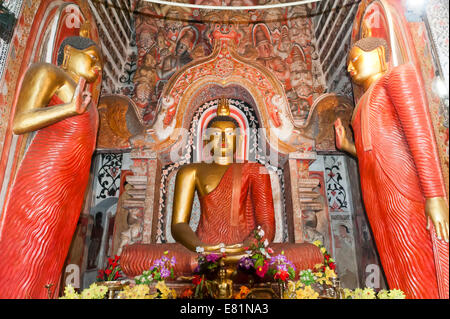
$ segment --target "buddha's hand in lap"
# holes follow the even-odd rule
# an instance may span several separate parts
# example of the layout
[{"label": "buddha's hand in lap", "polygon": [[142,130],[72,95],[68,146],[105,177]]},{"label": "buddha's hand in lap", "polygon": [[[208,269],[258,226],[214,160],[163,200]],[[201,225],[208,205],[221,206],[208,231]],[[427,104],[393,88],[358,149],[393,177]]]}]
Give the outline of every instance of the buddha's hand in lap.
[{"label": "buddha's hand in lap", "polygon": [[205,254],[206,253],[224,253],[228,255],[233,254],[239,254],[245,251],[247,247],[245,247],[243,243],[238,243],[240,244],[224,245],[225,244],[209,245],[203,246]]}]

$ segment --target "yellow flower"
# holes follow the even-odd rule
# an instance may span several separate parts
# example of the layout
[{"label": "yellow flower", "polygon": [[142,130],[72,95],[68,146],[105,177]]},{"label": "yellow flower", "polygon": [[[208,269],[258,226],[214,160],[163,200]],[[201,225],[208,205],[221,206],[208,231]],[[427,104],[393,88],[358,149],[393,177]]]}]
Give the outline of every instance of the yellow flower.
[{"label": "yellow flower", "polygon": [[103,286],[99,286],[95,283],[92,283],[89,288],[85,289],[81,292],[81,299],[103,299],[105,296],[108,290],[107,288]]},{"label": "yellow flower", "polygon": [[344,295],[344,299],[353,299],[354,295],[353,291],[347,288],[345,288],[343,289]]},{"label": "yellow flower", "polygon": [[58,299],[80,299],[81,297],[75,290],[71,285],[69,285],[65,287],[64,292],[64,296],[63,296]]},{"label": "yellow flower", "polygon": [[174,289],[172,289],[172,290],[168,288],[164,281],[159,281],[155,287],[155,288],[161,292],[161,295],[162,299],[175,299],[176,297],[176,293]]},{"label": "yellow flower", "polygon": [[149,296],[150,289],[148,285],[140,284],[141,285],[136,285],[132,287],[128,286],[124,287],[123,291],[119,294],[119,298],[124,299],[147,299],[151,296]]},{"label": "yellow flower", "polygon": [[297,299],[316,299],[320,296],[319,295],[315,290],[310,287],[312,286],[306,286],[305,288],[301,288],[297,290],[296,295],[297,293]]},{"label": "yellow flower", "polygon": [[406,297],[403,291],[396,289],[391,289],[389,293],[389,298],[392,299],[405,299]]},{"label": "yellow flower", "polygon": [[332,285],[332,283],[328,278],[324,277],[320,278],[317,278],[317,282],[320,284],[323,284]]},{"label": "yellow flower", "polygon": [[316,264],[314,267],[314,269],[319,269],[325,264],[321,263],[323,264]]},{"label": "yellow flower", "polygon": [[325,247],[321,247],[320,250],[322,253],[323,254],[327,253],[326,252],[326,248]]},{"label": "yellow flower", "polygon": [[361,288],[356,288],[354,292],[354,299],[376,299],[375,291],[371,288],[359,289]]},{"label": "yellow flower", "polygon": [[320,278],[324,275],[323,274],[322,272],[317,272],[313,273],[314,276],[318,278]]},{"label": "yellow flower", "polygon": [[325,272],[325,277],[326,275],[327,279],[332,278],[337,278],[337,275],[334,270],[333,270],[328,267],[326,267]]},{"label": "yellow flower", "polygon": [[314,245],[318,247],[322,246],[322,242],[319,240],[317,240],[313,242]]},{"label": "yellow flower", "polygon": [[297,281],[295,284],[295,289],[303,288],[305,286],[301,281]]},{"label": "yellow flower", "polygon": [[377,295],[378,299],[387,299],[391,298],[389,296],[389,292],[387,290],[383,289],[379,291]]}]

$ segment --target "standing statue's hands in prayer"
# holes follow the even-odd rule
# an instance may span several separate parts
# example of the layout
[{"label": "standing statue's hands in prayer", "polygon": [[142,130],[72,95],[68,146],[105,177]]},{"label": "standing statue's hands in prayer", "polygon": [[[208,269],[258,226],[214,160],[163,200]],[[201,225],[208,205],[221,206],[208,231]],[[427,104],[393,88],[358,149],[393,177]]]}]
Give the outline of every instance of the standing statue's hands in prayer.
[{"label": "standing statue's hands in prayer", "polygon": [[355,157],[357,157],[355,145],[350,141],[348,139],[346,135],[346,130],[342,123],[341,119],[339,117],[335,122],[334,124],[336,133],[336,145],[338,149],[347,152]]},{"label": "standing statue's hands in prayer", "polygon": [[79,81],[75,90],[74,95],[72,101],[74,107],[77,114],[83,114],[86,110],[88,106],[91,101],[92,97],[91,93],[87,90],[85,89],[86,85],[86,81],[87,80],[82,77],[80,77]]},{"label": "standing statue's hands in prayer", "polygon": [[429,230],[432,222],[433,223],[438,239],[442,239],[449,243],[449,209],[447,201],[442,197],[436,197],[432,198],[426,199],[425,209],[425,213],[427,217],[427,230]]}]

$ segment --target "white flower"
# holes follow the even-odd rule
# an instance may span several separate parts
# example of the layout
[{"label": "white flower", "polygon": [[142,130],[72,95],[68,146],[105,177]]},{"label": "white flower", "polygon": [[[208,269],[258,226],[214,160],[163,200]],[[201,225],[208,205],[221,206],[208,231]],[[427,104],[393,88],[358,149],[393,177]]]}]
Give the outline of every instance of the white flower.
[{"label": "white flower", "polygon": [[226,250],[223,246],[221,249],[220,247],[220,252],[223,253],[225,253]]},{"label": "white flower", "polygon": [[260,250],[263,255],[267,254],[264,248],[260,248]]},{"label": "white flower", "polygon": [[258,226],[257,228],[258,230],[261,229],[261,226]]},{"label": "white flower", "polygon": [[260,229],[260,231],[258,233],[260,237],[263,237],[265,233],[263,229]]},{"label": "white flower", "polygon": [[225,244],[224,243],[220,243],[219,246],[219,248],[222,248],[220,249],[225,248]]},{"label": "white flower", "polygon": [[269,244],[268,239],[265,239],[264,243],[264,247],[268,247]]},{"label": "white flower", "polygon": [[199,246],[200,247],[196,247],[196,252],[199,253],[203,253],[204,252],[204,248]]},{"label": "white flower", "polygon": [[249,250],[245,251],[245,253],[249,255],[253,252],[251,250]]}]

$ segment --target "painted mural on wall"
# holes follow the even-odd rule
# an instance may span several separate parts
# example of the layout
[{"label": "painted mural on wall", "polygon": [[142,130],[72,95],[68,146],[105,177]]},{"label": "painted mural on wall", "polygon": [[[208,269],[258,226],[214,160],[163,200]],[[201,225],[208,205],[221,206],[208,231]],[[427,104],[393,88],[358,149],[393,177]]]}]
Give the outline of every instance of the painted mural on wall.
[{"label": "painted mural on wall", "polygon": [[[301,122],[305,120],[314,99],[324,91],[317,51],[313,38],[313,27],[311,18],[307,18],[307,9],[298,6],[281,9],[232,13],[231,21],[239,34],[238,53],[242,56],[264,66],[272,72],[284,87],[294,120]],[[155,119],[157,112],[157,103],[163,89],[173,75],[188,63],[197,61],[211,54],[213,46],[211,34],[217,22],[221,22],[218,13],[172,7],[162,9],[158,6],[146,3],[136,8],[136,25],[137,69],[133,78],[134,90],[131,97],[137,104],[146,123],[151,124]],[[258,0],[239,1],[239,2],[258,4]],[[205,4],[215,1],[203,1],[199,0],[195,2]]]}]

